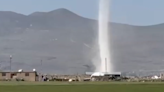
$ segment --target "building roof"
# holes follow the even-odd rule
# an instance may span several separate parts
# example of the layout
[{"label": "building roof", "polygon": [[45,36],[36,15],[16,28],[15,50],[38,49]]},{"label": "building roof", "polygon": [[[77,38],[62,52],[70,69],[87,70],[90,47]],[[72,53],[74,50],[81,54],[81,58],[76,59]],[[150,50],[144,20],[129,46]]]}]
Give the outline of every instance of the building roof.
[{"label": "building roof", "polygon": [[121,75],[121,72],[86,72],[87,75],[94,75],[92,74],[97,75],[103,75],[101,76],[108,75]]},{"label": "building roof", "polygon": [[16,71],[17,72],[0,72],[1,73],[35,73],[37,72],[29,71],[31,72],[25,71],[20,72]]}]

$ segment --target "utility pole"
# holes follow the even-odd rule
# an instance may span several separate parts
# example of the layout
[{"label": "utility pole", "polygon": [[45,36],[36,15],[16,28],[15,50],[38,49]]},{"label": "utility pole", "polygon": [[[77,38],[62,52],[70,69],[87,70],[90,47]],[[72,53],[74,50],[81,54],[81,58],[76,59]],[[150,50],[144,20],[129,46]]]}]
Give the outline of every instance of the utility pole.
[{"label": "utility pole", "polygon": [[42,58],[40,62],[41,66],[41,73],[42,71],[42,67],[43,61]]},{"label": "utility pole", "polygon": [[11,71],[11,67],[12,59],[12,55],[10,55],[10,73]]}]

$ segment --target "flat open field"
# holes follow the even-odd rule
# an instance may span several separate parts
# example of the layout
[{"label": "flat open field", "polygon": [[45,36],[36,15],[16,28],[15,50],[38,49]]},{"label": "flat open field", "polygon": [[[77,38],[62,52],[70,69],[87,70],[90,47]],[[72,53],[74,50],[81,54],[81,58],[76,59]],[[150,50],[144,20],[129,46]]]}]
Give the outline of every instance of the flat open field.
[{"label": "flat open field", "polygon": [[115,82],[111,83],[107,82],[86,82],[76,83],[72,83],[64,82],[66,83],[56,82],[0,82],[0,92],[164,92],[164,83],[128,83],[124,82],[120,83]]}]

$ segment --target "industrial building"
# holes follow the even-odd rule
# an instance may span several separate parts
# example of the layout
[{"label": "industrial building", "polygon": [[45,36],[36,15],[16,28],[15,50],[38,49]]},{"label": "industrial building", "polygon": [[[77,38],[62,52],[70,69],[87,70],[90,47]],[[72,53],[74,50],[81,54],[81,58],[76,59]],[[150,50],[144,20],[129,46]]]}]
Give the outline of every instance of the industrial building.
[{"label": "industrial building", "polygon": [[17,72],[0,72],[0,80],[15,80],[22,79],[24,81],[37,81],[38,80],[38,76],[36,71],[29,72],[19,71]]},{"label": "industrial building", "polygon": [[120,79],[121,77],[121,72],[115,72],[111,73],[105,72],[107,73],[99,72],[86,72],[86,75],[90,75],[91,79],[92,80],[96,80],[101,81],[99,80],[103,81],[112,80]]}]

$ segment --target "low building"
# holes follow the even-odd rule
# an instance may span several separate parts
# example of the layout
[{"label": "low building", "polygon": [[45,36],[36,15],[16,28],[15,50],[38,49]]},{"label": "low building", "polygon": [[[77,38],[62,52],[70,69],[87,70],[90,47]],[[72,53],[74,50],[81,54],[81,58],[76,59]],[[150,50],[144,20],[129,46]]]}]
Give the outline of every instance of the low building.
[{"label": "low building", "polygon": [[164,73],[160,73],[160,78],[163,79],[164,79]]},{"label": "low building", "polygon": [[11,79],[11,80],[14,79],[23,79],[25,81],[37,81],[37,72],[33,71],[35,72],[0,72],[0,80]]},{"label": "low building", "polygon": [[96,80],[101,81],[114,80],[120,80],[121,76],[121,72],[115,72],[111,73],[107,72],[86,72],[86,75],[90,75],[91,76],[91,80],[95,81]]}]

